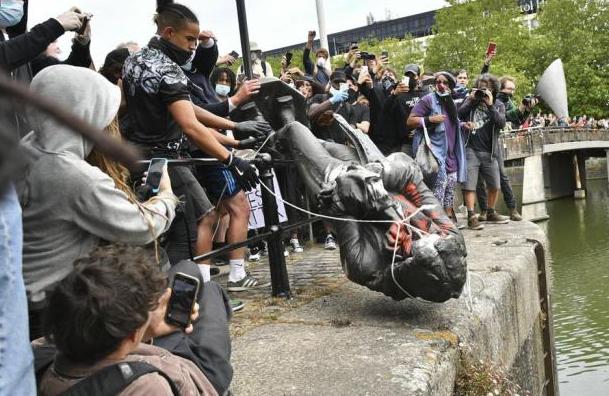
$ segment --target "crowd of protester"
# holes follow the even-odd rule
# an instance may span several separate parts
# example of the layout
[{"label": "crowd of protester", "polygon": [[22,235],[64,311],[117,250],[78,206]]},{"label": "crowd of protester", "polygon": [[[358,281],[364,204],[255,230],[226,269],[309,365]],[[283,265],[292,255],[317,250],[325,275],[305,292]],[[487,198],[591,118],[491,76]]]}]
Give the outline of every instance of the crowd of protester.
[{"label": "crowd of protester", "polygon": [[[245,79],[242,66],[233,72],[238,54],[220,55],[215,33],[201,29],[197,16],[190,9],[172,1],[158,1],[151,38],[145,46],[128,40],[107,55],[104,64],[96,72],[89,52],[95,26],[86,13],[76,7],[27,30],[28,0],[1,0],[0,5],[0,68],[11,78],[29,83],[32,93],[49,100],[117,140],[127,140],[141,149],[145,159],[217,159],[215,165],[165,167],[157,191],[142,189],[145,168],[133,173],[98,150],[91,142],[43,113],[3,100],[3,141],[18,145],[24,159],[20,167],[8,163],[8,149],[3,149],[1,166],[17,174],[3,179],[0,203],[1,256],[0,341],[0,394],[36,394],[57,395],[72,387],[116,385],[115,393],[196,394],[228,394],[232,376],[228,323],[233,312],[244,306],[239,300],[230,300],[226,292],[241,292],[270,285],[246,271],[246,248],[234,249],[217,261],[192,259],[227,244],[243,242],[247,238],[250,207],[246,194],[257,184],[256,168],[240,153],[260,146],[272,129],[265,120],[239,121],[231,119],[234,110],[251,100],[261,89],[260,78],[276,76],[304,97],[311,131],[328,144],[347,144],[341,121],[368,136],[384,155],[402,151],[417,160],[429,149],[439,168],[426,182],[446,212],[459,224],[454,210],[457,185],[461,185],[469,229],[482,230],[484,222],[501,224],[521,219],[498,145],[498,134],[535,126],[572,126],[580,128],[607,128],[609,121],[583,117],[561,120],[550,114],[530,115],[538,99],[515,102],[516,80],[510,76],[496,77],[489,73],[494,53],[487,54],[481,73],[472,84],[467,70],[426,70],[414,63],[396,71],[387,53],[365,53],[354,42],[335,69],[327,49],[314,47],[315,31],[309,32],[301,61],[286,54],[276,75],[255,42],[249,43],[254,79]],[[165,322],[172,278],[179,272],[195,278],[203,285],[192,313],[192,324],[182,329]],[[119,362],[146,362],[148,370],[118,381],[107,369]],[[60,62],[57,38],[74,31],[70,56]],[[324,223],[319,237],[327,250],[337,249],[331,223]],[[210,280],[217,265],[229,265],[228,281],[224,288]],[[297,231],[285,243],[294,254],[303,252]],[[494,210],[501,189],[510,216],[503,216]],[[250,248],[249,260],[256,261],[266,247],[260,244]],[[36,380],[34,370],[31,340],[36,358]]]}]

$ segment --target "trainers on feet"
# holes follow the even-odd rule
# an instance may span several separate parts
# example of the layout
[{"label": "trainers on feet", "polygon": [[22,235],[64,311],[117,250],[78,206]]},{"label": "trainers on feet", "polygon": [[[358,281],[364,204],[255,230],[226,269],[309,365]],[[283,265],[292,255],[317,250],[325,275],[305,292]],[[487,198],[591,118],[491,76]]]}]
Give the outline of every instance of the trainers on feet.
[{"label": "trainers on feet", "polygon": [[289,243],[291,247],[293,253],[302,253],[303,251],[303,249],[300,244],[298,239],[296,238],[292,238],[294,239],[290,239]]},{"label": "trainers on feet", "polygon": [[517,209],[513,208],[515,209],[510,209],[509,214],[510,220],[515,221],[522,221],[522,217],[517,210]]},{"label": "trainers on feet", "polygon": [[215,276],[219,274],[220,274],[220,269],[216,267],[211,267],[210,270],[210,276]]},{"label": "trainers on feet", "polygon": [[472,217],[468,217],[468,229],[473,230],[480,230],[484,229],[484,225],[482,225],[476,216],[470,216]]},{"label": "trainers on feet", "polygon": [[244,308],[245,304],[243,301],[235,299],[230,299],[230,305],[233,313],[241,310]]},{"label": "trainers on feet", "polygon": [[329,234],[326,236],[324,248],[327,250],[334,250],[337,248],[336,243],[334,237],[330,234]]},{"label": "trainers on feet", "polygon": [[257,279],[247,274],[245,277],[238,281],[233,282],[229,281],[227,285],[227,290],[233,292],[237,292],[244,291],[257,288],[265,287],[270,285],[270,282],[264,283],[259,282]]},{"label": "trainers on feet", "polygon": [[481,211],[477,218],[479,222],[486,222],[487,220],[487,212],[485,211]]},{"label": "trainers on feet", "polygon": [[486,219],[487,223],[500,224],[504,224],[508,223],[510,219],[508,216],[504,216],[499,214],[495,211],[491,212],[493,213],[487,213]]}]

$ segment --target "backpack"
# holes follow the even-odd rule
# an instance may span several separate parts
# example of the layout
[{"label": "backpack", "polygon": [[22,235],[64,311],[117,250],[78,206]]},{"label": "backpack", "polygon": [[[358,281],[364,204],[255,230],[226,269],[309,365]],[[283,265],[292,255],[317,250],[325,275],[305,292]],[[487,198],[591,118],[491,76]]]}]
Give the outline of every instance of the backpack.
[{"label": "backpack", "polygon": [[[83,379],[61,394],[63,396],[115,396],[140,377],[144,375],[156,372],[164,378],[168,382],[174,396],[180,396],[179,389],[170,377],[158,368],[146,362],[134,361],[129,362],[122,362],[108,366]],[[39,384],[42,377],[52,364],[54,360],[56,350],[54,346],[34,347],[35,357],[35,369],[37,384]]]}]

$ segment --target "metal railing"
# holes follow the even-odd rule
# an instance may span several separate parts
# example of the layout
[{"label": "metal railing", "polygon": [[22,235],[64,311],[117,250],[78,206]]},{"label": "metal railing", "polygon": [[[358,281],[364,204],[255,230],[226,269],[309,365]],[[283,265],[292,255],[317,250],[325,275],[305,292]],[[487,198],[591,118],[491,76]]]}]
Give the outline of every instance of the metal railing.
[{"label": "metal railing", "polygon": [[[305,226],[310,225],[321,220],[317,217],[309,215],[305,219],[285,224],[280,223],[278,210],[274,187],[274,178],[273,169],[279,167],[294,167],[294,160],[274,160],[267,154],[260,154],[251,162],[259,169],[260,181],[266,187],[261,189],[261,193],[263,205],[263,214],[265,222],[264,231],[241,242],[231,243],[193,258],[196,262],[214,258],[233,250],[238,249],[263,240],[267,242],[272,291],[272,296],[279,297],[291,298],[291,291],[284,253],[283,240],[287,233]],[[184,166],[188,165],[199,166],[209,166],[216,165],[220,162],[212,158],[191,158],[187,159],[168,159],[168,166]],[[139,161],[140,164],[146,164],[150,160]]]},{"label": "metal railing", "polygon": [[532,128],[520,130],[512,131],[511,132],[500,135],[500,147],[503,147],[504,160],[511,160],[525,158],[534,155],[543,153],[544,145],[573,142],[586,141],[609,141],[609,129],[564,128]]}]

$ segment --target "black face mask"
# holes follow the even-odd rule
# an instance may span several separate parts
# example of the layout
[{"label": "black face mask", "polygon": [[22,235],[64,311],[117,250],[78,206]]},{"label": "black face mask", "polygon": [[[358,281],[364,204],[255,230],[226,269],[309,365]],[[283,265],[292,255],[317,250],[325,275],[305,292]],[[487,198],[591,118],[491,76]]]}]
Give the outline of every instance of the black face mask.
[{"label": "black face mask", "polygon": [[358,96],[358,92],[350,88],[348,91],[348,102],[351,103],[355,102],[356,101]]},{"label": "black face mask", "polygon": [[191,58],[193,54],[191,51],[186,51],[175,45],[163,38],[153,37],[150,41],[148,45],[151,48],[158,49],[166,55],[173,61],[180,66],[186,65]]},{"label": "black face mask", "polygon": [[395,83],[391,78],[387,77],[384,77],[382,81],[382,85],[385,91],[389,91],[390,90],[394,87]]},{"label": "black face mask", "polygon": [[409,89],[411,92],[415,90],[417,86],[418,80],[415,79],[411,77],[409,80]]}]

